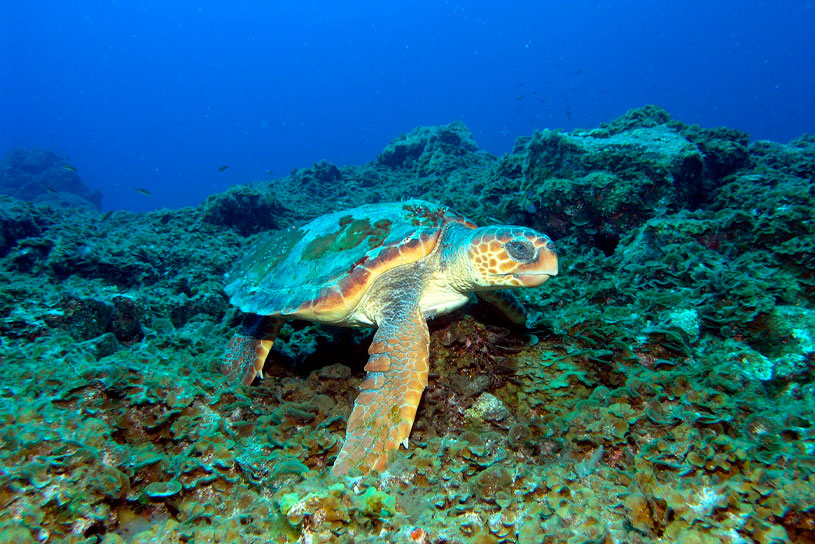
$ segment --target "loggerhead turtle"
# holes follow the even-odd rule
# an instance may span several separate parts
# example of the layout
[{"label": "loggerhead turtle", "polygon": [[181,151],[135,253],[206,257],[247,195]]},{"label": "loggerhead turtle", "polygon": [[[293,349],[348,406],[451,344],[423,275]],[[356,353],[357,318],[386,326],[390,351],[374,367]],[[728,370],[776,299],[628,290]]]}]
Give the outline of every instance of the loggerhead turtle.
[{"label": "loggerhead turtle", "polygon": [[250,384],[261,372],[268,353],[284,319],[292,318],[353,327],[378,327],[368,351],[367,373],[348,421],[345,440],[331,471],[336,475],[357,467],[364,472],[384,469],[389,451],[402,444],[406,447],[418,405],[428,379],[429,335],[426,320],[463,306],[473,291],[503,311],[513,322],[524,323],[524,308],[507,288],[538,286],[557,273],[557,255],[549,237],[526,227],[501,225],[478,228],[463,216],[443,206],[419,200],[403,202],[371,204],[319,217],[301,227],[267,234],[227,275],[226,291],[234,305],[248,314],[226,349],[222,369],[230,383]]}]

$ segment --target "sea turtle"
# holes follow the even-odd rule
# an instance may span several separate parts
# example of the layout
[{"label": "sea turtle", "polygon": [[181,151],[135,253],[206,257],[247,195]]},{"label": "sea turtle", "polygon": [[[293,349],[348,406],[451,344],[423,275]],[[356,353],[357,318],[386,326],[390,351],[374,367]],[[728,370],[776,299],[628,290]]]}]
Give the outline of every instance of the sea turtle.
[{"label": "sea turtle", "polygon": [[292,318],[353,327],[378,327],[368,351],[365,377],[347,425],[345,440],[331,471],[340,475],[352,468],[384,470],[389,450],[408,445],[408,438],[428,376],[429,344],[428,319],[463,306],[472,291],[495,305],[517,323],[525,322],[524,308],[507,288],[538,286],[557,273],[557,258],[552,241],[545,235],[526,227],[501,225],[477,228],[470,220],[448,208],[418,199],[401,202],[370,204],[318,217],[302,227],[268,233],[227,275],[226,292],[238,308],[249,315],[227,345],[222,370],[230,383],[250,384],[262,370],[267,355],[284,319]]}]

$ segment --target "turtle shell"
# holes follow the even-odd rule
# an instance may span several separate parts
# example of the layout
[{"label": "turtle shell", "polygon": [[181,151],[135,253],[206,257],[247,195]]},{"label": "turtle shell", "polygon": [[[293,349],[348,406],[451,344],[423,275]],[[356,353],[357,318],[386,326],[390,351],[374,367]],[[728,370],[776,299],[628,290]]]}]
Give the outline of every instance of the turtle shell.
[{"label": "turtle shell", "polygon": [[443,206],[419,200],[410,200],[405,202],[370,204],[318,217],[302,227],[267,233],[227,275],[226,291],[234,305],[248,313],[294,317],[324,322],[342,322],[357,305],[374,280],[385,272],[401,265],[417,261],[430,253],[436,246],[445,224],[453,222],[475,229],[474,224],[461,215]]}]

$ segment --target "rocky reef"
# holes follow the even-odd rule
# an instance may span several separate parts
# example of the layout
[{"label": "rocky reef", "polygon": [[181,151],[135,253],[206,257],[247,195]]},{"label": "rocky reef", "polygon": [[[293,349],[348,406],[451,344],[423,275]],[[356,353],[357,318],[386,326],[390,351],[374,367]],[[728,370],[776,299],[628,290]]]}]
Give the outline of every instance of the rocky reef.
[{"label": "rocky reef", "polygon": [[[805,136],[787,144],[757,141],[736,130],[685,125],[657,107],[647,105],[596,129],[566,133],[547,129],[518,139],[512,151],[498,158],[480,150],[463,123],[418,129],[391,142],[375,160],[362,166],[336,166],[322,161],[272,182],[246,185],[212,196],[197,208],[139,214],[70,207],[0,196],[0,505],[0,542],[139,543],[156,542],[633,543],[815,542],[815,146],[815,137]],[[538,288],[520,293],[533,317],[530,330],[513,329],[477,303],[431,322],[431,372],[408,447],[395,452],[385,473],[329,476],[365,365],[370,332],[291,322],[283,330],[259,383],[227,389],[218,370],[222,349],[241,317],[223,295],[223,275],[258,234],[345,207],[411,197],[440,201],[480,223],[526,224],[552,235],[560,249],[561,275]]]},{"label": "rocky reef", "polygon": [[0,160],[0,194],[12,196],[18,199],[56,207],[93,207],[97,210],[101,208],[102,195],[100,191],[88,188],[82,181],[76,169],[57,153],[45,150],[28,150],[16,149],[7,153],[5,159]]}]

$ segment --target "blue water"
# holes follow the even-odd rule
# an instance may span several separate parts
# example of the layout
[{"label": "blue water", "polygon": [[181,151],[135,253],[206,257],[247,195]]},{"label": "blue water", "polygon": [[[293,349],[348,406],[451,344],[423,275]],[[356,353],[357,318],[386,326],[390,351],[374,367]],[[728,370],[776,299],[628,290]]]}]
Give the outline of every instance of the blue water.
[{"label": "blue water", "polygon": [[[14,147],[51,149],[65,154],[87,184],[104,192],[104,207],[138,210],[198,204],[202,199],[233,184],[273,178],[324,159],[339,165],[371,161],[392,138],[417,126],[464,120],[484,149],[497,154],[509,151],[515,138],[539,128],[592,128],[634,107],[656,102],[678,119],[707,126],[725,125],[745,130],[755,139],[785,141],[815,130],[815,5],[809,1],[703,0],[600,2],[494,1],[446,2],[438,0],[340,2],[27,0],[2,3],[0,23],[0,154]],[[133,190],[134,185],[152,191],[152,197]]]}]

